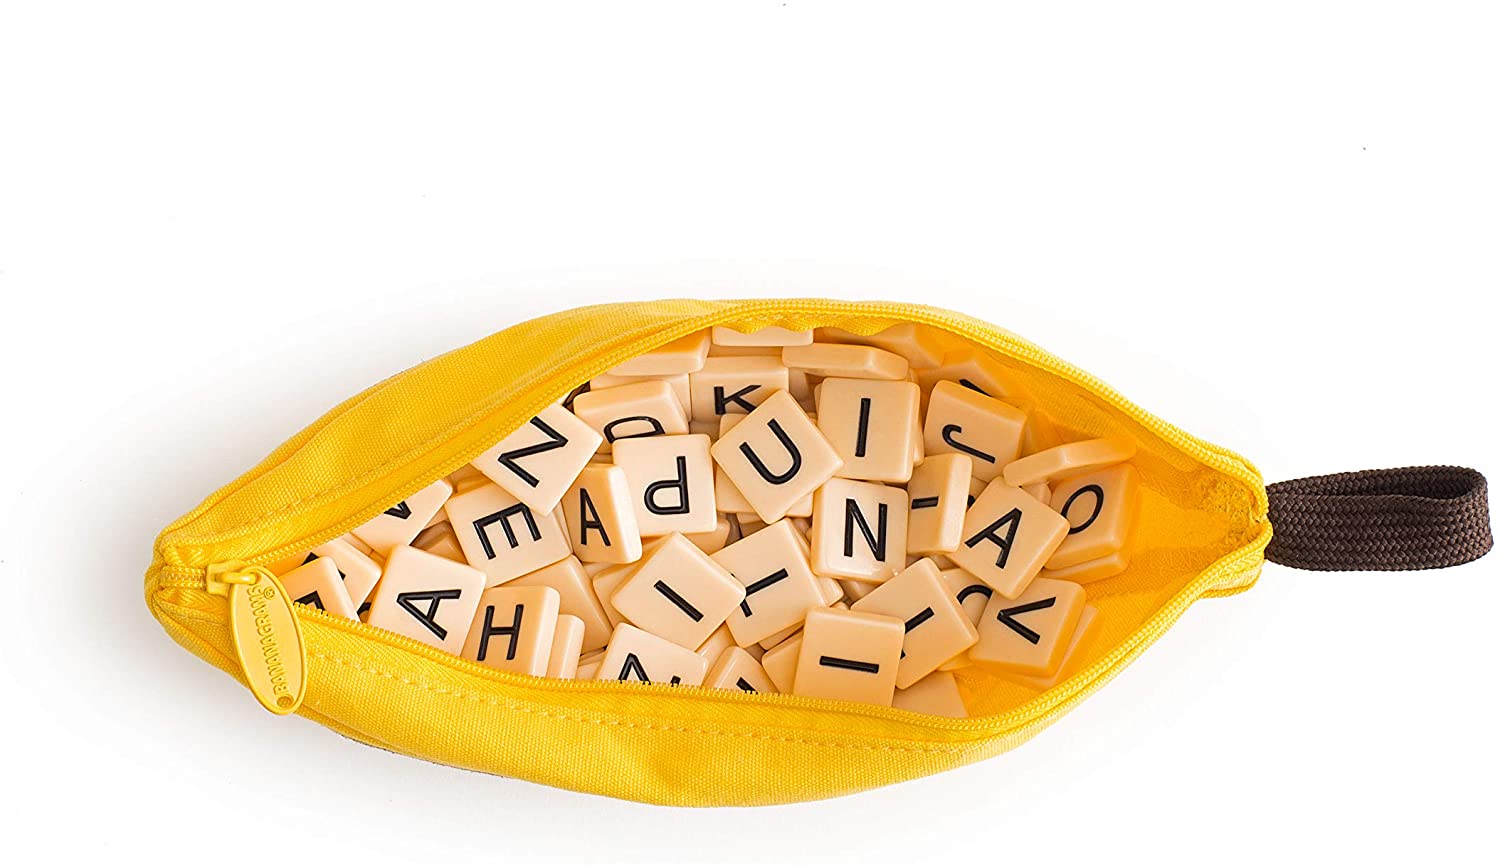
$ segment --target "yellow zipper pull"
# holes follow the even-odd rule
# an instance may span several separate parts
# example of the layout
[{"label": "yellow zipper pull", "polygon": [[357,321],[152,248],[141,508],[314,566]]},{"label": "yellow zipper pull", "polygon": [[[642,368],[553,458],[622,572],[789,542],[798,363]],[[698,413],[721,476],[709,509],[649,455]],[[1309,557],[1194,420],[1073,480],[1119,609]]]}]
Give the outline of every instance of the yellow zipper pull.
[{"label": "yellow zipper pull", "polygon": [[304,700],[306,683],[306,655],[301,631],[291,598],[276,577],[265,567],[246,565],[240,561],[209,565],[206,588],[213,594],[228,595],[231,631],[236,652],[245,680],[258,701],[272,713],[283,715],[295,712]]}]

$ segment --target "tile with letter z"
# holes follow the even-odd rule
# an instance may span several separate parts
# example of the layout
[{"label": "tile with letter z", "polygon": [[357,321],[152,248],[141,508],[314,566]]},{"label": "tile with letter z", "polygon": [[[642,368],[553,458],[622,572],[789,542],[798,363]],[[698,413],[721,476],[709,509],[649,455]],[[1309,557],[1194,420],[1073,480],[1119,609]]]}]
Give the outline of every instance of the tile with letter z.
[{"label": "tile with letter z", "polygon": [[475,459],[472,464],[497,484],[535,511],[546,512],[554,509],[579,473],[603,443],[602,436],[562,406],[554,404],[547,407],[525,424]]}]

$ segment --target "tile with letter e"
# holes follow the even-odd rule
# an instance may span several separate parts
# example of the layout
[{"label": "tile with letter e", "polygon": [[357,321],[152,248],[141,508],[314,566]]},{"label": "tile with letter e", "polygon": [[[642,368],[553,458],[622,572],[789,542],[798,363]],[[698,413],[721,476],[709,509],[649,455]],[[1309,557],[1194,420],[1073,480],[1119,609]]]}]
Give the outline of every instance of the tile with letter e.
[{"label": "tile with letter e", "polygon": [[695,652],[629,624],[621,624],[615,629],[595,677],[599,680],[631,681],[677,685],[702,685],[709,662]]},{"label": "tile with letter e", "polygon": [[497,484],[534,510],[539,512],[552,511],[603,442],[602,436],[562,406],[553,404],[476,458],[472,464]]},{"label": "tile with letter e", "polygon": [[929,559],[923,559],[879,586],[852,606],[853,611],[890,616],[903,622],[905,634],[896,681],[897,688],[909,687],[977,642],[979,633],[963,609],[949,592],[935,564]]},{"label": "tile with letter e", "polygon": [[828,698],[885,706],[891,706],[904,635],[903,621],[894,617],[852,611],[817,609],[809,612],[803,631],[792,693],[801,696]]},{"label": "tile with letter e", "polygon": [[1060,481],[1086,474],[1105,467],[1129,460],[1136,452],[1135,442],[1122,436],[1092,439],[1059,445],[1013,461],[1004,467],[1005,481],[1016,486],[1025,486],[1036,483]]},{"label": "tile with letter e", "polygon": [[656,376],[695,372],[703,366],[710,344],[710,333],[704,330],[680,338],[616,365],[609,370],[609,374],[623,376]]},{"label": "tile with letter e", "polygon": [[769,649],[765,650],[760,660],[762,667],[775,687],[777,693],[791,693],[794,683],[799,655],[801,650],[802,636],[800,629],[797,633]]},{"label": "tile with letter e", "polygon": [[701,370],[692,374],[690,380],[693,419],[701,421],[715,420],[726,414],[751,412],[774,393],[789,390],[789,377],[787,369],[777,357],[748,356],[744,357],[716,357],[708,359]]},{"label": "tile with letter e", "polygon": [[831,445],[788,392],[775,393],[743,420],[723,432],[711,451],[713,459],[762,521],[773,522],[783,517],[833,475],[841,462]]},{"label": "tile with letter e", "polygon": [[559,614],[552,642],[545,674],[547,678],[571,679],[575,678],[581,651],[581,646],[584,635],[584,624],[578,617]]},{"label": "tile with letter e", "polygon": [[642,552],[642,542],[626,472],[617,465],[592,464],[584,467],[560,503],[573,552],[583,562],[623,563],[638,560]]},{"label": "tile with letter e", "polygon": [[485,574],[477,569],[410,547],[397,547],[390,552],[383,577],[376,587],[367,619],[368,624],[411,638],[454,654],[461,654],[485,587]]},{"label": "tile with letter e", "polygon": [[1041,690],[1048,689],[1071,677],[1082,669],[1082,662],[1086,652],[1101,630],[1101,622],[1096,608],[1086,604],[1065,650],[1061,661],[1055,673],[1049,676],[1034,676],[1014,675],[1010,677],[1022,683]]},{"label": "tile with letter e", "polygon": [[947,555],[957,565],[982,579],[1000,594],[1012,598],[1018,596],[1035,577],[1067,535],[1069,526],[1066,519],[1022,490],[997,479],[988,485],[967,512],[960,545]]},{"label": "tile with letter e", "polygon": [[345,538],[337,538],[312,549],[302,560],[302,565],[319,558],[330,558],[335,566],[349,597],[356,608],[366,601],[381,575],[381,566],[368,555],[361,552]]},{"label": "tile with letter e", "polygon": [[284,575],[280,579],[286,592],[293,602],[308,605],[332,615],[357,621],[357,607],[346,590],[338,569],[331,558],[316,558]]},{"label": "tile with letter e", "polygon": [[956,681],[951,672],[933,672],[907,688],[897,690],[892,701],[893,708],[933,715],[960,718],[967,717],[967,710],[964,704]]},{"label": "tile with letter e", "polygon": [[600,451],[607,452],[618,439],[689,433],[688,417],[667,381],[661,380],[643,380],[638,382],[606,389],[591,390],[578,396],[571,409],[577,417],[605,439]]},{"label": "tile with letter e", "polygon": [[922,436],[919,414],[920,391],[913,382],[839,378],[828,378],[821,383],[818,398],[818,426],[843,464],[835,474],[844,478],[906,483],[912,475],[916,448]]},{"label": "tile with letter e", "polygon": [[808,345],[784,347],[782,351],[782,362],[786,367],[800,369],[812,376],[892,380],[906,380],[909,372],[909,364],[905,358],[892,352],[870,346],[824,343],[816,343]]},{"label": "tile with letter e", "polygon": [[744,586],[745,596],[728,617],[727,624],[737,644],[743,646],[754,644],[788,628],[799,626],[808,610],[828,604],[812,571],[800,537],[788,521],[782,520],[715,553],[712,558]]},{"label": "tile with letter e", "polygon": [[765,327],[749,333],[722,326],[714,326],[711,338],[714,345],[723,346],[774,346],[807,345],[813,341],[813,334],[811,330],[794,331],[779,327]]},{"label": "tile with letter e", "polygon": [[452,497],[446,505],[451,524],[468,563],[485,573],[488,586],[498,585],[566,558],[573,553],[560,512],[536,512],[497,485],[489,484]]},{"label": "tile with letter e", "polygon": [[709,669],[704,682],[705,687],[756,693],[776,693],[777,689],[758,661],[744,649],[732,646],[722,651]]},{"label": "tile with letter e", "polygon": [[639,532],[644,537],[656,537],[676,532],[686,534],[713,531],[717,526],[718,517],[714,493],[714,480],[709,438],[704,435],[678,435],[622,440],[614,447],[614,464],[624,470]]},{"label": "tile with letter e", "polygon": [[1003,468],[1019,455],[1026,415],[1021,409],[945,380],[937,384],[931,393],[924,425],[924,448],[928,456],[950,453],[965,453],[973,459],[973,477],[987,481],[999,476]]},{"label": "tile with letter e", "polygon": [[1064,569],[1119,553],[1127,544],[1139,509],[1140,491],[1137,471],[1130,464],[1121,464],[1060,482],[1055,491],[1052,504],[1069,523],[1068,536],[1047,561],[1047,569]]},{"label": "tile with letter e", "polygon": [[1079,585],[1064,581],[1037,579],[1015,599],[1007,598],[997,592],[989,602],[979,624],[979,641],[969,652],[972,661],[1006,673],[1045,677],[1057,672],[1085,606],[1085,592]]},{"label": "tile with letter e", "polygon": [[724,621],[745,597],[744,587],[727,571],[680,534],[667,537],[660,547],[645,556],[637,569],[618,586],[610,600],[617,612],[634,625],[691,650],[697,650]]},{"label": "tile with letter e", "polygon": [[817,575],[868,582],[882,582],[905,568],[908,507],[908,498],[905,489],[866,482],[835,478],[826,483],[815,493],[812,535],[812,569]]},{"label": "tile with letter e", "polygon": [[352,534],[371,547],[373,551],[385,557],[393,547],[408,545],[422,530],[437,511],[443,508],[452,492],[452,485],[445,479],[437,481],[387,509],[364,524],[352,530]]},{"label": "tile with letter e", "polygon": [[560,599],[559,610],[561,615],[574,617],[579,620],[584,630],[581,646],[574,654],[603,648],[615,623],[607,616],[603,605],[595,593],[592,582],[576,557],[569,556],[558,562],[510,581],[506,585],[517,587],[550,587],[557,591]]},{"label": "tile with letter e", "polygon": [[[960,606],[971,623],[977,627],[990,600],[995,594],[993,589],[983,581],[961,568],[952,567],[940,570],[940,575],[948,592]],[[967,651],[940,665],[938,670],[952,670],[968,666],[972,663]]]},{"label": "tile with letter e", "polygon": [[962,540],[964,516],[968,506],[968,494],[972,472],[972,459],[966,454],[950,453],[931,456],[914,469],[907,487],[910,505],[907,540],[907,555],[952,552]]},{"label": "tile with letter e", "polygon": [[477,612],[463,649],[463,657],[493,668],[540,677],[546,673],[559,614],[560,596],[556,590],[545,586],[518,587],[503,585],[485,590],[481,596]]}]

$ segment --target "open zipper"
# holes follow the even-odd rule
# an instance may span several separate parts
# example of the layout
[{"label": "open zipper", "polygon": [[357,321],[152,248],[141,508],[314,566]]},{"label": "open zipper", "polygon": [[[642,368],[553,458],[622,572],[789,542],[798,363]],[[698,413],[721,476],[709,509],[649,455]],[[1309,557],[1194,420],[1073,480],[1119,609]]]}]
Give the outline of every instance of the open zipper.
[{"label": "open zipper", "polygon": [[[300,621],[309,620],[401,648],[487,678],[540,690],[609,690],[639,687],[628,683],[531,677],[485,667],[412,639],[359,622],[336,617],[310,606],[289,604],[292,616],[237,616],[235,602],[247,607],[250,588],[259,586],[283,597],[287,595],[266,565],[337,538],[374,517],[392,501],[400,501],[472,461],[490,445],[578,386],[625,360],[714,325],[755,324],[801,329],[828,326],[848,328],[848,322],[830,323],[829,319],[852,317],[890,325],[912,323],[939,328],[983,348],[1053,374],[1107,401],[1148,431],[1204,465],[1243,483],[1255,498],[1252,520],[1262,524],[1260,536],[1231,552],[1195,578],[1111,653],[1066,681],[1007,713],[979,718],[951,719],[890,708],[784,694],[755,694],[707,688],[674,689],[725,702],[777,703],[811,709],[867,715],[946,730],[995,732],[1020,728],[1099,685],[1170,627],[1192,602],[1234,574],[1256,567],[1269,534],[1262,481],[1258,473],[1238,455],[1198,439],[1135,406],[1096,377],[1007,332],[970,318],[927,307],[890,303],[857,303],[815,300],[745,301],[719,311],[629,337],[609,350],[581,357],[532,381],[525,404],[499,407],[483,419],[489,444],[446,459],[437,475],[424,474],[323,530],[285,545],[197,568],[164,565],[161,583],[230,597],[230,627],[242,676],[261,705],[280,715],[297,711],[305,691],[305,646]],[[263,668],[258,651],[267,641],[289,648],[277,654],[288,677],[304,683],[290,701]]]}]

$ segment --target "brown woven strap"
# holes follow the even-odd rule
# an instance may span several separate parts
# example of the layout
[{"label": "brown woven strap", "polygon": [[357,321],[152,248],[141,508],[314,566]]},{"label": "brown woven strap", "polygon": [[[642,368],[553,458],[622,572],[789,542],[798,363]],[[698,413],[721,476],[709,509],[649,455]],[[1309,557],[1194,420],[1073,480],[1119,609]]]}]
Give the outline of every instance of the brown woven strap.
[{"label": "brown woven strap", "polygon": [[1267,487],[1273,537],[1266,551],[1266,559],[1291,567],[1312,570],[1416,570],[1448,567],[1478,559],[1493,547],[1485,477],[1471,468],[1430,466],[1348,472],[1280,482]]}]

